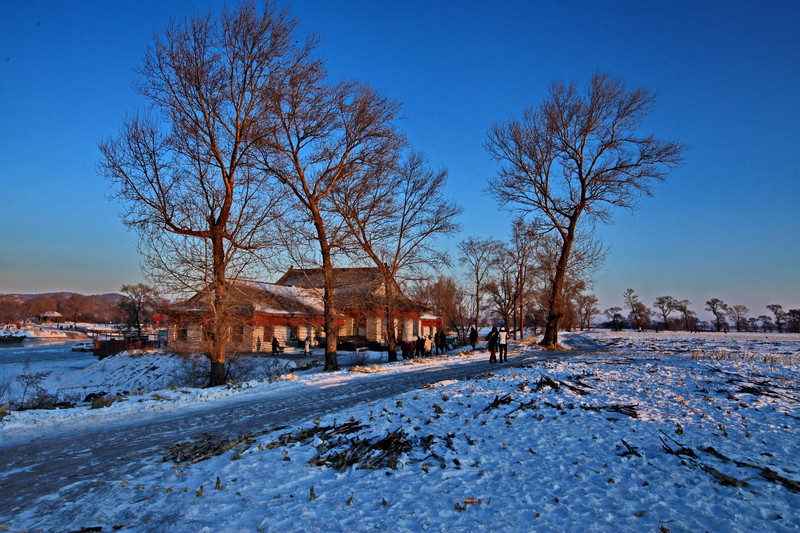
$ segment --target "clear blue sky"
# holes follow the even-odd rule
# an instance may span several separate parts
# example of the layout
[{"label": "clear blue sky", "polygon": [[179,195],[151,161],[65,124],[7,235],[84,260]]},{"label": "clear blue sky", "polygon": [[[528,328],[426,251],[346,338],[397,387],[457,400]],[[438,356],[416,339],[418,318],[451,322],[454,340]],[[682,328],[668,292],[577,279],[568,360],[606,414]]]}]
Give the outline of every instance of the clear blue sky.
[{"label": "clear blue sky", "polygon": [[[324,38],[320,48],[335,76],[363,79],[404,103],[404,128],[415,147],[426,151],[434,165],[450,169],[450,192],[464,205],[464,234],[507,239],[509,218],[482,191],[496,167],[482,147],[488,127],[542,101],[551,82],[558,77],[583,83],[598,69],[623,77],[633,86],[647,86],[659,93],[657,108],[645,127],[659,137],[680,140],[690,147],[685,163],[634,212],[622,211],[600,233],[612,250],[604,267],[596,276],[596,290],[603,308],[621,303],[623,290],[632,286],[649,305],[659,294],[691,299],[697,312],[710,297],[748,305],[755,316],[766,313],[765,304],[780,303],[786,309],[800,306],[800,2],[624,1],[547,2],[417,1],[302,1],[286,2],[305,30],[317,30]],[[106,199],[110,188],[96,172],[99,139],[115,134],[125,114],[143,104],[132,91],[133,72],[154,32],[191,9],[222,5],[205,1],[80,1],[3,2],[0,8],[0,188],[4,205],[0,213],[0,293],[66,290],[87,293],[110,292],[140,279],[135,239],[118,221],[119,204]]]}]

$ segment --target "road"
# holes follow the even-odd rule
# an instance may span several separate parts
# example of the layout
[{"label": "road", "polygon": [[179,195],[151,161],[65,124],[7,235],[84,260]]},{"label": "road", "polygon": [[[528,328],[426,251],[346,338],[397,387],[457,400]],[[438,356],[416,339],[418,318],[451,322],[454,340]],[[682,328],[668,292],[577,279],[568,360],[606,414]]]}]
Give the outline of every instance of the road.
[{"label": "road", "polygon": [[[160,456],[164,447],[203,433],[235,436],[284,425],[321,415],[346,410],[348,406],[389,398],[442,380],[463,379],[501,368],[484,360],[477,360],[470,363],[426,368],[421,365],[417,371],[376,376],[367,381],[346,382],[321,388],[294,390],[273,397],[227,402],[222,406],[180,411],[172,414],[145,420],[135,420],[95,430],[91,434],[74,432],[40,438],[24,443],[0,444],[0,524],[6,523],[29,502],[58,496],[59,505],[69,504],[70,492],[62,490],[68,485],[81,486],[79,482],[98,479],[122,479]],[[509,358],[509,366],[528,362],[568,357],[594,350],[591,345],[560,352],[522,352]],[[82,489],[74,491],[75,498],[82,494]]]}]

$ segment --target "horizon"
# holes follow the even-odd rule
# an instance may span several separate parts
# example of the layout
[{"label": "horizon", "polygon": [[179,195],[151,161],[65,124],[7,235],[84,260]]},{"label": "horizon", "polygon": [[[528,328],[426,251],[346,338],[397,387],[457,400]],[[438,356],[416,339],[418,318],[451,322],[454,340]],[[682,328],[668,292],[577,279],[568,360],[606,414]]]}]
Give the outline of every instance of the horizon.
[{"label": "horizon", "polygon": [[[770,2],[756,6],[718,2],[695,4],[615,4],[613,9],[586,1],[558,5],[517,3],[491,6],[477,2],[433,4],[371,5],[355,1],[327,4],[305,0],[285,3],[303,30],[318,30],[323,39],[318,49],[334,77],[359,78],[404,103],[402,127],[415,147],[427,153],[433,167],[449,169],[448,193],[464,207],[462,233],[441,243],[446,250],[468,235],[508,239],[511,213],[501,211],[483,192],[497,167],[482,147],[489,127],[541,103],[552,81],[562,79],[583,86],[597,69],[622,77],[631,87],[646,86],[657,92],[656,108],[642,130],[689,145],[685,164],[673,172],[635,212],[614,210],[614,225],[598,227],[598,233],[611,250],[605,265],[593,277],[601,309],[621,305],[623,290],[632,287],[649,308],[658,295],[690,300],[699,315],[710,297],[748,306],[752,315],[766,314],[765,306],[776,302],[786,309],[800,308],[800,212],[795,205],[800,193],[800,105],[795,92],[800,83],[800,41],[793,24],[800,14],[800,3]],[[142,281],[135,237],[119,222],[119,204],[108,200],[109,186],[96,172],[99,139],[115,134],[125,116],[144,104],[132,91],[133,71],[153,36],[174,17],[222,3],[181,1],[112,6],[98,2],[29,3],[11,6],[0,26],[0,99],[8,106],[0,121],[3,187],[9,202],[2,215],[4,253],[0,262],[0,294],[71,292],[90,295],[116,293],[122,284]]]}]

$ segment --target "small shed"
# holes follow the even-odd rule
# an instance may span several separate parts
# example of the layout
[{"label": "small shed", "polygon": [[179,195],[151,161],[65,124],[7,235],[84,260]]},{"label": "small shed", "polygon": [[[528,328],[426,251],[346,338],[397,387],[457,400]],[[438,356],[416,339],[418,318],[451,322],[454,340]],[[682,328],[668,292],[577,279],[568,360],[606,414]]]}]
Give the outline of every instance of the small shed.
[{"label": "small shed", "polygon": [[37,320],[41,324],[56,324],[62,322],[63,318],[61,314],[55,311],[47,311],[36,316]]}]

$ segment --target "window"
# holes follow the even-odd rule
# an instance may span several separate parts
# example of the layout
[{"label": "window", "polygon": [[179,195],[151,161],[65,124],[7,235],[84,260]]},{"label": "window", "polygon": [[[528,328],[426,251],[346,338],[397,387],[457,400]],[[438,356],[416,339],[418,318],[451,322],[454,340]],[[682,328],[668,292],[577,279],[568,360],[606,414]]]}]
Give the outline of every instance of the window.
[{"label": "window", "polygon": [[187,341],[188,339],[188,329],[186,328],[176,328],[175,331],[175,340],[183,341]]}]

